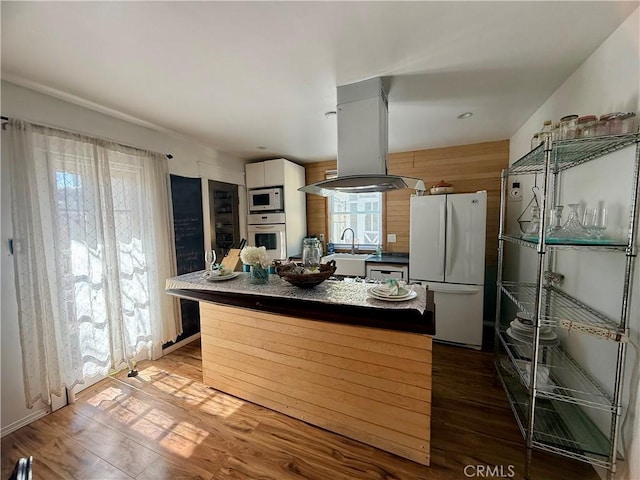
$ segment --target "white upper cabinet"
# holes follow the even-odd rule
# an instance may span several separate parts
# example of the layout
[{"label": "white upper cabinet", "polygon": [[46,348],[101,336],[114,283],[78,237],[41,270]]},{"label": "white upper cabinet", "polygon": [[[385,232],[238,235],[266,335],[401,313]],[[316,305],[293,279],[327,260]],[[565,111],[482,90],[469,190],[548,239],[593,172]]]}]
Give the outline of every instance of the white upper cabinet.
[{"label": "white upper cabinet", "polygon": [[277,186],[283,186],[285,183],[285,159],[274,159],[256,163],[248,164],[245,166],[246,178],[246,186],[248,189]]},{"label": "white upper cabinet", "polygon": [[249,189],[255,188],[259,188],[264,186],[264,162],[258,162],[260,163],[247,164],[245,165],[246,181],[246,188]]}]

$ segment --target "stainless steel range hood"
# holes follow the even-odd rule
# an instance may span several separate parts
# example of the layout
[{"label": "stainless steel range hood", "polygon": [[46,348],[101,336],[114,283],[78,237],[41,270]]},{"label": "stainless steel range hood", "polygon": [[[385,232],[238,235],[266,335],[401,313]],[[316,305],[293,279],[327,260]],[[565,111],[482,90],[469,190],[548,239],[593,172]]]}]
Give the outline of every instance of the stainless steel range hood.
[{"label": "stainless steel range hood", "polygon": [[310,184],[299,189],[303,192],[327,196],[336,191],[350,193],[383,192],[405,188],[411,188],[421,191],[426,190],[423,181],[417,178],[388,175],[386,163],[388,147],[388,108],[386,92],[381,77],[371,79],[337,88],[338,157],[337,162],[337,177]]}]

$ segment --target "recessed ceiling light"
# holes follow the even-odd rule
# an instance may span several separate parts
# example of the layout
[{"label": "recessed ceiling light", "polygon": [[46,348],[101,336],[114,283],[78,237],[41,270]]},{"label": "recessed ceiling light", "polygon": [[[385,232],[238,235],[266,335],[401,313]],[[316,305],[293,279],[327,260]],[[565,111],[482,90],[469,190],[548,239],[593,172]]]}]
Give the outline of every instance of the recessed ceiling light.
[{"label": "recessed ceiling light", "polygon": [[324,114],[326,118],[328,118],[337,114],[337,111],[329,111]]},{"label": "recessed ceiling light", "polygon": [[460,114],[456,117],[459,119],[466,119],[472,116],[474,114],[471,112],[467,112]]},{"label": "recessed ceiling light", "polygon": [[257,146],[256,148],[259,150],[265,150],[268,148],[265,146]]}]

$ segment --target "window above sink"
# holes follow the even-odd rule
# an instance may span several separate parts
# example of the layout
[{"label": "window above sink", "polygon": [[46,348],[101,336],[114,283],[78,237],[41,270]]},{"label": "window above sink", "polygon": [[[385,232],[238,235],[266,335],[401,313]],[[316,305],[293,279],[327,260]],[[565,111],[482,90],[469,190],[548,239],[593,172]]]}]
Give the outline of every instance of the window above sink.
[{"label": "window above sink", "polygon": [[342,232],[350,227],[355,233],[354,243],[359,249],[375,250],[378,245],[382,243],[382,193],[377,192],[369,193],[352,194],[340,192],[334,192],[328,197],[329,225],[329,242],[333,243],[337,248],[351,248],[351,232],[347,233],[345,238],[341,239]]}]

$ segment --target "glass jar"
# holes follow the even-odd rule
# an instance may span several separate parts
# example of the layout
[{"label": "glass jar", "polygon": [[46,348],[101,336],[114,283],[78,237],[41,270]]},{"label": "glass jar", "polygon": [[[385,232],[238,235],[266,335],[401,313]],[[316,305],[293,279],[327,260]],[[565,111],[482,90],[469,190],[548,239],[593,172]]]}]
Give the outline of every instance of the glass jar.
[{"label": "glass jar", "polygon": [[305,238],[303,242],[302,263],[305,268],[315,269],[318,268],[322,254],[321,249],[321,244],[317,238]]},{"label": "glass jar", "polygon": [[576,138],[584,138],[591,137],[595,136],[595,124],[597,121],[597,116],[593,115],[587,115],[578,118],[577,128],[576,133]]},{"label": "glass jar", "polygon": [[609,122],[605,119],[601,118],[599,121],[595,122],[594,127],[595,133],[594,131],[594,136],[600,136],[609,135]]},{"label": "glass jar", "polygon": [[553,141],[556,141],[560,139],[560,123],[558,122],[554,123],[553,122],[552,130],[552,134],[551,136]]},{"label": "glass jar", "polygon": [[578,115],[573,114],[562,117],[560,123],[560,139],[563,140],[572,139],[576,138],[576,131],[578,123]]},{"label": "glass jar", "polygon": [[534,134],[531,140],[531,150],[533,150],[539,146],[540,145],[539,136],[537,132],[536,134]]},{"label": "glass jar", "polygon": [[552,136],[552,128],[553,130],[552,121],[550,120],[549,120],[544,121],[544,122],[542,130],[538,133],[538,138],[540,143],[544,143],[546,139]]},{"label": "glass jar", "polygon": [[608,122],[609,128],[609,134],[614,135],[627,134],[633,132],[633,124],[636,116],[634,112],[629,112],[625,113],[619,112],[603,115],[601,119],[604,117]]},{"label": "glass jar", "polygon": [[611,127],[616,123],[615,118],[622,112],[614,112],[602,115],[601,114],[599,121],[601,122],[605,122],[607,126],[607,134],[611,134]]},{"label": "glass jar", "polygon": [[635,132],[634,126],[636,118],[636,113],[632,112],[627,112],[620,115],[618,119],[622,124],[621,131],[622,134],[627,134]]}]

